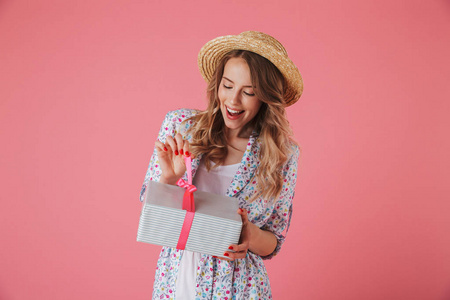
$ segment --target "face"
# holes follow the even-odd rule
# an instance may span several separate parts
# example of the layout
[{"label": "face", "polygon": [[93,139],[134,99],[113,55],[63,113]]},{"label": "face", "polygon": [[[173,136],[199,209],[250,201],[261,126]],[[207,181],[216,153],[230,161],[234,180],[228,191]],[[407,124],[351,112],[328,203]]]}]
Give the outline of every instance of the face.
[{"label": "face", "polygon": [[251,79],[250,70],[247,63],[243,58],[238,57],[229,59],[225,66],[223,76],[218,91],[218,95],[220,102],[220,107],[229,135],[233,136],[237,136],[245,125],[253,119],[257,114],[262,104],[262,103],[255,95]]}]

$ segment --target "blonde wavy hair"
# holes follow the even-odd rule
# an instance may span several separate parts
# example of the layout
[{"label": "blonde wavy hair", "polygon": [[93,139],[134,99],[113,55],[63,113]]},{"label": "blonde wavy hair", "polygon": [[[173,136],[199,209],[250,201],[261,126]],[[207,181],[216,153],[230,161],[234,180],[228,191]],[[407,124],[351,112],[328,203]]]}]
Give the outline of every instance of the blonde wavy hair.
[{"label": "blonde wavy hair", "polygon": [[187,120],[194,124],[189,131],[192,137],[190,148],[191,153],[195,156],[202,154],[208,171],[212,168],[211,161],[218,165],[223,165],[228,152],[227,146],[226,129],[222,114],[220,110],[220,103],[218,95],[218,91],[226,64],[230,58],[240,57],[246,61],[249,67],[255,94],[262,104],[256,116],[242,129],[241,133],[254,131],[258,134],[261,145],[259,156],[259,164],[256,171],[257,191],[249,201],[254,201],[258,196],[271,201],[279,197],[283,184],[282,169],[292,150],[292,144],[296,144],[292,137],[292,131],[286,117],[284,96],[286,90],[284,77],[280,72],[270,61],[255,53],[243,50],[234,50],[224,55],[209,83],[207,90],[209,101],[207,109]]}]

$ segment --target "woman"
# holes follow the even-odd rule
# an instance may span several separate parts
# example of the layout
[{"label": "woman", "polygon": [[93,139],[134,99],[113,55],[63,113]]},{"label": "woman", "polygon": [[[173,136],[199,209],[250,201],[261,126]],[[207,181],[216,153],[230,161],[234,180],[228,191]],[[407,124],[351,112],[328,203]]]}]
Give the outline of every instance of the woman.
[{"label": "woman", "polygon": [[276,39],[264,33],[250,31],[234,36],[219,37],[207,43],[199,52],[199,68],[208,85],[209,107],[204,111],[181,109],[167,114],[160,131],[141,192],[141,201],[144,197],[148,181],[152,180],[174,185],[186,172],[183,156],[194,156],[192,163],[194,182],[198,189],[237,198],[240,208],[238,212],[242,216],[243,227],[239,244],[230,246],[224,256],[229,259],[220,259],[207,255],[163,247],[158,262],[154,285],[153,299],[272,299],[268,276],[262,259],[270,259],[279,252],[289,225],[297,173],[298,147],[291,139],[292,134],[285,113],[285,108],[298,100],[303,90],[303,84],[300,74],[283,47]]}]

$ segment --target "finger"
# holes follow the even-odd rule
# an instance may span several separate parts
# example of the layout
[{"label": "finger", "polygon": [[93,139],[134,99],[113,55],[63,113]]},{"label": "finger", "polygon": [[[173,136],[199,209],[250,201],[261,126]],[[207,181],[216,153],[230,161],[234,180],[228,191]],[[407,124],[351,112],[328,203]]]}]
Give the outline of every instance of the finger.
[{"label": "finger", "polygon": [[247,223],[248,221],[248,217],[247,210],[242,208],[239,208],[237,212],[240,216],[241,215],[242,220],[243,224]]},{"label": "finger", "polygon": [[183,155],[184,151],[183,146],[184,142],[182,137],[180,133],[178,133],[175,135],[175,139],[177,146],[177,148],[179,152],[179,154]]},{"label": "finger", "polygon": [[241,244],[236,244],[230,245],[230,247],[228,249],[235,252],[245,252],[247,251],[249,247],[249,243],[247,242],[245,242]]},{"label": "finger", "polygon": [[172,148],[168,142],[166,138],[166,143],[164,144],[165,148],[166,150],[167,148],[167,152],[172,154],[173,152]]},{"label": "finger", "polygon": [[175,155],[179,155],[177,145],[173,137],[169,136],[166,139],[166,145],[167,143],[170,147],[172,151]]},{"label": "finger", "polygon": [[157,140],[155,143],[155,148],[156,146],[157,151],[162,151],[167,152],[168,150],[166,146],[161,141]]},{"label": "finger", "polygon": [[244,259],[247,255],[247,251],[244,252],[234,253],[232,258],[235,260],[236,259]]},{"label": "finger", "polygon": [[189,146],[190,147],[189,143],[186,139],[184,142],[183,148],[185,156],[189,157],[190,155],[189,148],[190,150]]},{"label": "finger", "polygon": [[224,255],[226,260],[230,260],[231,261],[237,259],[242,259],[246,257],[247,253],[247,251],[243,252],[230,252],[228,251],[224,253]]},{"label": "finger", "polygon": [[222,258],[223,260],[232,261],[234,260],[233,253],[226,251],[228,252],[225,252]]}]

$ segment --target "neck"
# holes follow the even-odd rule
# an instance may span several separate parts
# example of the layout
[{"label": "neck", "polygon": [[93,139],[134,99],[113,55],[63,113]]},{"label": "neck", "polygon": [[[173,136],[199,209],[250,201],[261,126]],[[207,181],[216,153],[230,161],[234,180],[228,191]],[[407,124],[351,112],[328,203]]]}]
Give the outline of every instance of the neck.
[{"label": "neck", "polygon": [[246,128],[239,130],[231,130],[227,128],[226,129],[225,134],[228,141],[239,139],[248,139],[250,136],[252,132],[252,129],[250,128]]},{"label": "neck", "polygon": [[227,146],[232,149],[241,152],[245,152],[245,151],[249,137],[242,137],[235,135],[233,136],[227,136]]}]

